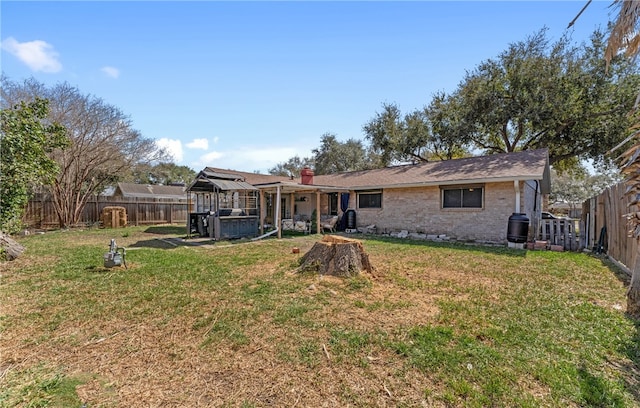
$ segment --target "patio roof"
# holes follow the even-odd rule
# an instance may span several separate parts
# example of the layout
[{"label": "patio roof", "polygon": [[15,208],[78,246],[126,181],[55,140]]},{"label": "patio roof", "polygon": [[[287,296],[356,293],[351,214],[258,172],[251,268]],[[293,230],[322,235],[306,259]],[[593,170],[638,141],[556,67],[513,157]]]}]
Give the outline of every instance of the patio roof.
[{"label": "patio roof", "polygon": [[344,187],[316,185],[309,185],[292,182],[271,182],[273,183],[256,184],[255,186],[263,192],[276,192],[279,187],[282,194],[298,193],[313,193],[318,192],[322,193],[341,192],[348,192],[350,188]]},{"label": "patio roof", "polygon": [[226,191],[243,190],[257,191],[258,189],[252,185],[243,181],[236,181],[225,179],[218,179],[201,177],[197,179],[189,186],[188,190],[194,192],[204,192],[213,191],[215,189]]}]

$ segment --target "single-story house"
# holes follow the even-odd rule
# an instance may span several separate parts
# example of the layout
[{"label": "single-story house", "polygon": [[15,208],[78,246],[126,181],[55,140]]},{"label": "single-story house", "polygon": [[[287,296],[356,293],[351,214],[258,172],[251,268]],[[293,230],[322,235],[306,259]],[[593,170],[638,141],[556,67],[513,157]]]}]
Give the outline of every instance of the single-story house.
[{"label": "single-story house", "polygon": [[322,219],[334,215],[341,217],[341,227],[345,228],[345,220],[357,228],[371,227],[370,231],[381,233],[405,232],[429,235],[443,235],[456,240],[503,243],[507,241],[508,224],[512,213],[525,214],[532,224],[528,231],[535,231],[540,217],[542,195],[550,193],[550,169],[547,149],[539,149],[477,157],[403,165],[378,169],[325,175],[314,175],[310,169],[304,169],[300,178],[290,178],[210,168],[203,170],[212,174],[233,175],[236,179],[256,188],[258,192],[258,229],[261,233],[273,227],[279,236],[283,220],[289,220],[314,223],[320,233]]}]

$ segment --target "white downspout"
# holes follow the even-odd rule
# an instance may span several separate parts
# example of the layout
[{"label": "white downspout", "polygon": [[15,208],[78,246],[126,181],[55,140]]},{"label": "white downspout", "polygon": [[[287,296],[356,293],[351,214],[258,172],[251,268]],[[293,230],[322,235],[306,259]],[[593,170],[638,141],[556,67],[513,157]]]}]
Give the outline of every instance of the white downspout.
[{"label": "white downspout", "polygon": [[514,213],[521,213],[521,206],[520,202],[521,196],[519,184],[519,180],[514,180],[515,198],[515,208]]}]

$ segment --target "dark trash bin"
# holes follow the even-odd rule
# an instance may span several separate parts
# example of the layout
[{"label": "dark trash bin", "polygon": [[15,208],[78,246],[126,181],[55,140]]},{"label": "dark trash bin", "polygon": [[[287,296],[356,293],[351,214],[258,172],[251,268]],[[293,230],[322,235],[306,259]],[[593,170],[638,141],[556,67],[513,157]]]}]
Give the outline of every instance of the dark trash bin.
[{"label": "dark trash bin", "polygon": [[354,209],[348,209],[346,212],[346,228],[349,229],[355,229],[356,227],[356,213]]},{"label": "dark trash bin", "polygon": [[528,237],[529,219],[524,213],[512,213],[508,220],[507,241],[515,243],[523,243],[527,242]]}]

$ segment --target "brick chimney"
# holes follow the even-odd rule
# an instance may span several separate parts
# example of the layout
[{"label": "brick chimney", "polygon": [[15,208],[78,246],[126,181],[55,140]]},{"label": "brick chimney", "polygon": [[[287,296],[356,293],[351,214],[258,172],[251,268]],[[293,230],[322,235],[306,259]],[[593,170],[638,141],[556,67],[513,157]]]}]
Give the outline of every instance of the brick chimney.
[{"label": "brick chimney", "polygon": [[301,183],[305,185],[313,185],[313,180],[314,172],[307,166],[305,166],[301,171]]}]

